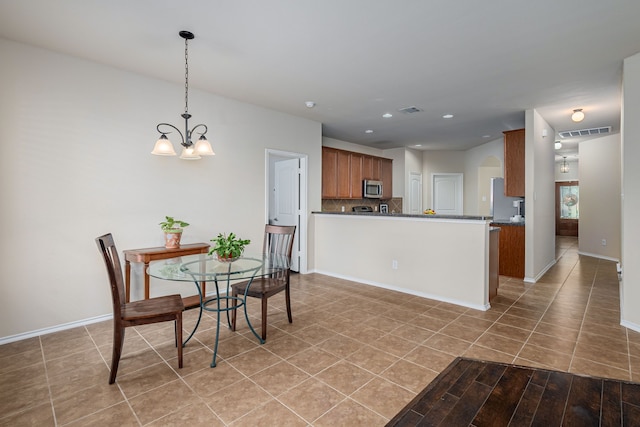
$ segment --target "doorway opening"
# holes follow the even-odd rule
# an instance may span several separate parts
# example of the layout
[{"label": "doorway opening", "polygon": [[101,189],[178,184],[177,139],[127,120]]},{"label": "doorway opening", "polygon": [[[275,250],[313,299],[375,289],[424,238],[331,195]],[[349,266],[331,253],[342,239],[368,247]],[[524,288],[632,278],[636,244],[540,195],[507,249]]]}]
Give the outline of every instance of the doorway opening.
[{"label": "doorway opening", "polygon": [[296,230],[292,255],[291,270],[302,273],[307,273],[307,191],[307,172],[308,156],[304,154],[267,149],[265,153],[266,171],[267,175],[265,181],[265,223],[276,225],[296,225]]},{"label": "doorway opening", "polygon": [[579,237],[579,181],[565,181],[563,182],[556,182],[555,202],[556,208],[556,236],[570,236]]}]

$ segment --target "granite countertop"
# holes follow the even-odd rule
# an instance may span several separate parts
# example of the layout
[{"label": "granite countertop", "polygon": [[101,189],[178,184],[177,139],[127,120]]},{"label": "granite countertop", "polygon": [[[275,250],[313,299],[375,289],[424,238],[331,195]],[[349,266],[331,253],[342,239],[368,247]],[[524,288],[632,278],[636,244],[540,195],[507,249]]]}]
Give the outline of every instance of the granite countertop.
[{"label": "granite countertop", "polygon": [[346,212],[324,211],[314,211],[313,214],[327,214],[332,215],[355,216],[369,216],[392,217],[404,218],[439,219],[476,220],[492,220],[491,216],[456,215],[440,215],[414,214],[392,213],[368,212]]},{"label": "granite countertop", "polygon": [[508,226],[525,226],[525,221],[513,222],[508,219],[495,219],[491,221],[491,224],[495,225]]}]

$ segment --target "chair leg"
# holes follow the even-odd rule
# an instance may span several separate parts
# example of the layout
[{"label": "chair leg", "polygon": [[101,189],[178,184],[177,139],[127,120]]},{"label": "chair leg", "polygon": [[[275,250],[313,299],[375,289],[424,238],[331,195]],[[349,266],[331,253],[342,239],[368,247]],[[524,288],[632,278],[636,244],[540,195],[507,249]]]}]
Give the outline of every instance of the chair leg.
[{"label": "chair leg", "polygon": [[268,298],[264,296],[263,295],[261,299],[262,305],[262,339],[266,341],[267,331],[267,304]]},{"label": "chair leg", "polygon": [[[237,300],[235,299],[238,295],[238,291],[234,288],[232,290],[232,300],[231,321],[231,330],[234,331],[236,330],[236,324],[237,304]],[[245,311],[246,309],[246,301],[245,303]]]},{"label": "chair leg", "polygon": [[110,375],[109,380],[109,384],[113,384],[116,378],[119,362],[121,355],[124,341],[125,329],[117,326],[114,326],[113,344],[112,359]]},{"label": "chair leg", "polygon": [[285,293],[286,307],[288,318],[289,323],[292,323],[291,303],[290,298],[290,288],[288,282],[285,288]]},{"label": "chair leg", "polygon": [[178,352],[178,366],[180,369],[183,368],[183,356],[182,333],[182,312],[177,314],[175,323],[176,331],[176,336]]}]

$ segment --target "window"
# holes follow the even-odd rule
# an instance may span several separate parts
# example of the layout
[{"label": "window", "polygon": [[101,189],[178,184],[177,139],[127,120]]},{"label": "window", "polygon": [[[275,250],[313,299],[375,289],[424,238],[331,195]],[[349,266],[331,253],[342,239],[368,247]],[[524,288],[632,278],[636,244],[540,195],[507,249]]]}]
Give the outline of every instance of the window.
[{"label": "window", "polygon": [[560,219],[579,219],[579,185],[561,185],[559,188],[560,210]]}]

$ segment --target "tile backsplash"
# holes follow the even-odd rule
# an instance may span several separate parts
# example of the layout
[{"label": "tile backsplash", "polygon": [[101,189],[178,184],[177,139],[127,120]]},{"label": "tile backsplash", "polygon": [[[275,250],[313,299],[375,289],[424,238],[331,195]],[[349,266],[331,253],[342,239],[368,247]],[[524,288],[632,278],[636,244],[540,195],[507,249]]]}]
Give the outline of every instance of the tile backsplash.
[{"label": "tile backsplash", "polygon": [[379,204],[388,204],[388,213],[402,213],[402,209],[403,199],[401,198],[393,198],[382,202],[374,199],[322,199],[322,211],[327,212],[341,212],[343,205],[345,212],[351,212],[354,206],[371,206],[375,211],[379,211]]}]

